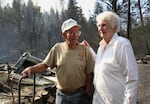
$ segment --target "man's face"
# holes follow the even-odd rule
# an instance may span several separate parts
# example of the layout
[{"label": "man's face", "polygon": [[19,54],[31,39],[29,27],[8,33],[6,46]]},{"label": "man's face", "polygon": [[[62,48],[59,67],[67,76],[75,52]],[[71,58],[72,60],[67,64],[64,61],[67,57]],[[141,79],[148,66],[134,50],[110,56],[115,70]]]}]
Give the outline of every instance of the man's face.
[{"label": "man's face", "polygon": [[74,45],[78,43],[78,40],[81,33],[80,28],[76,26],[73,27],[69,30],[65,32],[65,38],[70,45]]}]

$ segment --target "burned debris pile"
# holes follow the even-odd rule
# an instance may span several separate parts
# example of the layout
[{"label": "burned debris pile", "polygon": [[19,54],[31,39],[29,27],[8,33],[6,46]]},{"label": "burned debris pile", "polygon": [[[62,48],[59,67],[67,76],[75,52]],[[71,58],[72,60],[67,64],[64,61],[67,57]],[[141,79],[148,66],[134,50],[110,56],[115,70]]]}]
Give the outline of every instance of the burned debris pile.
[{"label": "burned debris pile", "polygon": [[28,52],[25,52],[18,60],[15,65],[10,65],[9,63],[1,62],[0,65],[0,86],[0,98],[1,104],[54,104],[55,98],[55,94],[56,90],[55,83],[56,79],[55,76],[55,72],[53,69],[49,69],[45,72],[36,74],[34,74],[29,78],[25,78],[20,74],[22,70],[24,70],[26,67],[34,65],[42,61],[42,60],[33,56]]}]

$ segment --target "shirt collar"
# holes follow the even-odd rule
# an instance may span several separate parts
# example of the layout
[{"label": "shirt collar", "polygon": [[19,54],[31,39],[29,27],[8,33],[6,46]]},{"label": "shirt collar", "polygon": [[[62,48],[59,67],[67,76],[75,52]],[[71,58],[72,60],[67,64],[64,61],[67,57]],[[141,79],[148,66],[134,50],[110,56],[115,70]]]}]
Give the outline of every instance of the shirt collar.
[{"label": "shirt collar", "polygon": [[[115,33],[114,34],[112,38],[108,44],[108,45],[113,43],[113,41],[117,39],[118,35],[119,34]],[[102,39],[99,44],[101,47],[101,45],[105,46],[106,44],[106,42]]]}]

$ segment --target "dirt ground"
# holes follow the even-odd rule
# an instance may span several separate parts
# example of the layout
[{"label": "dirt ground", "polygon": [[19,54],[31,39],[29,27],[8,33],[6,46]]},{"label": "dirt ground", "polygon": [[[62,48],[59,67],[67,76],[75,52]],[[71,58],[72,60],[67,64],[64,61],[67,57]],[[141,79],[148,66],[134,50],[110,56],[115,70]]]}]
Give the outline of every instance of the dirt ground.
[{"label": "dirt ground", "polygon": [[150,104],[150,64],[138,64],[139,71],[139,75],[138,90],[138,94],[137,99],[138,103],[136,104]]}]

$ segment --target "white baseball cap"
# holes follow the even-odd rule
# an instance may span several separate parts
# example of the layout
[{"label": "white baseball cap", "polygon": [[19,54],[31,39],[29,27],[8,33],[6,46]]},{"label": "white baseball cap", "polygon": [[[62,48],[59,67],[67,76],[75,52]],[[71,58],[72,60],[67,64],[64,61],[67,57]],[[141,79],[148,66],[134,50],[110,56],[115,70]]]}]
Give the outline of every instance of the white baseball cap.
[{"label": "white baseball cap", "polygon": [[62,33],[63,33],[68,30],[75,26],[79,27],[80,28],[82,27],[76,22],[78,21],[73,20],[75,19],[70,18],[66,20],[65,20],[62,25],[61,28]]}]

